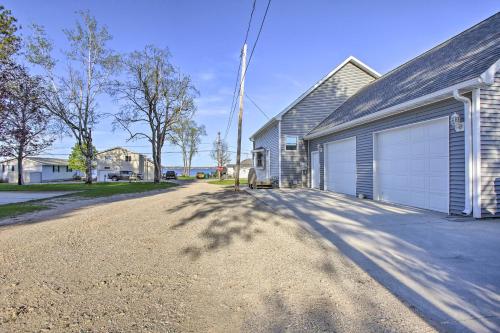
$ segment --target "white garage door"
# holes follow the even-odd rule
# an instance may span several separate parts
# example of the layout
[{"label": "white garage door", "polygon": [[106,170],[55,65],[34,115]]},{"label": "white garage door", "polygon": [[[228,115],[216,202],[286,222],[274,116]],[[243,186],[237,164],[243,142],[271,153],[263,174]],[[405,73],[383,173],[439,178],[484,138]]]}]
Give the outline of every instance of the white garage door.
[{"label": "white garage door", "polygon": [[448,118],[434,120],[377,133],[374,138],[375,152],[375,198],[383,201],[396,203],[449,213],[449,131]]},{"label": "white garage door", "polygon": [[356,195],[356,137],[328,143],[325,150],[325,160],[326,190],[352,195]]},{"label": "white garage door", "polygon": [[29,177],[29,183],[41,183],[42,179],[42,173],[40,172],[30,172]]}]

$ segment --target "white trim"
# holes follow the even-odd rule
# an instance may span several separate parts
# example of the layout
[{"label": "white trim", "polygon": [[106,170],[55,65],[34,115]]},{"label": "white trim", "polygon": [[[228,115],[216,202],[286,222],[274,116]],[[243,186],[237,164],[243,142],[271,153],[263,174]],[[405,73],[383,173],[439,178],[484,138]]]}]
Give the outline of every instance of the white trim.
[{"label": "white trim", "polygon": [[[310,162],[310,184],[309,188],[314,189],[320,189],[321,178],[320,167],[320,160],[319,151],[317,150],[310,152],[310,157],[311,155]],[[316,185],[319,187],[315,188],[313,186],[313,182],[312,173],[313,167],[312,169],[313,154],[316,155],[317,155],[318,163],[318,171],[317,169],[319,176],[319,183]]]},{"label": "white trim", "polygon": [[307,186],[308,188],[312,188],[312,158],[310,148],[310,141],[307,141],[307,152],[306,156],[307,172]]},{"label": "white trim", "polygon": [[469,98],[461,95],[458,90],[453,90],[453,97],[458,101],[463,103],[464,111],[464,147],[465,169],[465,198],[463,214],[468,215],[472,214],[472,173],[472,169],[473,165],[471,147],[472,149],[471,116],[471,106],[472,102]]},{"label": "white trim", "polygon": [[473,168],[473,216],[475,218],[482,218],[481,199],[481,137],[480,112],[481,108],[480,103],[480,89],[478,88],[473,90],[472,99],[472,136]]},{"label": "white trim", "polygon": [[497,72],[500,71],[500,59],[499,59],[486,70],[480,77],[480,78],[485,84],[492,85],[495,81],[495,77]]},{"label": "white trim", "polygon": [[376,71],[358,59],[353,56],[349,56],[340,64],[331,71],[328,74],[318,81],[311,87],[297,98],[290,104],[278,114],[271,119],[253,134],[250,136],[250,140],[254,140],[255,136],[271,125],[275,120],[281,120],[282,116],[290,110],[317,88],[335,74],[343,67],[350,62],[376,79],[378,79],[381,75]]},{"label": "white trim", "polygon": [[[449,116],[443,116],[430,119],[393,127],[377,131],[372,132],[372,143],[373,151],[372,155],[373,161],[373,172],[372,170],[373,187],[372,191],[373,199],[378,201],[385,202],[385,201],[380,200],[379,193],[378,183],[377,179],[376,158],[377,149],[376,140],[376,135],[386,132],[411,127],[417,125],[421,125],[425,123],[446,119],[448,127],[447,136],[447,144],[450,148],[450,137],[449,120]],[[451,198],[450,183],[450,159],[451,157],[449,153],[447,162],[448,196],[448,200],[447,213],[450,214],[450,202]],[[396,203],[395,204],[405,206],[409,206]]]},{"label": "white trim", "polygon": [[281,162],[282,158],[281,135],[281,120],[279,120],[278,123],[278,166],[279,170],[278,175],[278,180],[279,186],[281,189],[282,185],[282,175]]},{"label": "white trim", "polygon": [[[285,135],[285,151],[298,151],[299,147],[299,136],[295,135],[287,135],[289,134]],[[287,138],[295,138],[295,149],[287,149],[288,144],[287,143]]]},{"label": "white trim", "polygon": [[279,119],[277,119],[274,117],[273,117],[261,127],[253,134],[249,137],[250,141],[254,141],[256,136],[263,132],[263,131],[267,129],[277,121],[279,121]]},{"label": "white trim", "polygon": [[424,120],[410,123],[408,124],[400,125],[393,127],[388,128],[372,132],[375,134],[386,132],[397,129],[402,129],[406,127],[410,127],[414,125],[422,125],[428,122],[430,122],[438,120],[442,120],[446,118],[449,119],[449,117],[447,114],[446,116],[442,116]]},{"label": "white trim", "polygon": [[375,143],[375,139],[377,134],[383,131],[380,131],[376,132],[372,132],[372,182],[373,180],[372,189],[372,194],[373,200],[377,200],[380,201],[379,197],[378,196],[379,191],[377,177],[375,176],[377,173],[377,165],[376,161],[377,151]]},{"label": "white trim", "polygon": [[475,78],[435,92],[409,101],[396,105],[390,107],[347,122],[333,127],[324,129],[312,134],[304,135],[304,139],[308,140],[316,138],[350,128],[366,123],[408,111],[415,108],[430,104],[443,99],[452,97],[453,90],[471,89],[479,86],[484,83],[479,78]]},{"label": "white trim", "polygon": [[[354,139],[355,143],[355,192],[354,196],[358,195],[357,194],[357,179],[358,181],[357,174],[357,136],[355,135],[349,137],[331,141],[328,142],[323,144],[323,148],[324,178],[324,189],[325,191],[329,191],[327,186],[328,182],[327,174],[328,175],[327,169],[327,165],[328,145]],[[341,193],[340,192],[336,192],[332,190],[331,192],[337,193]],[[348,195],[350,194],[345,194]]]}]

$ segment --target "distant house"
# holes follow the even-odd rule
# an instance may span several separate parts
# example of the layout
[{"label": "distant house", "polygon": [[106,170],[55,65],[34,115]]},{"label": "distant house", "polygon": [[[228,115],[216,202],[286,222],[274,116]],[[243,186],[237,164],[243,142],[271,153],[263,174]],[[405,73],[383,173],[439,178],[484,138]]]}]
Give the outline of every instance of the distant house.
[{"label": "distant house", "polygon": [[121,147],[116,147],[97,153],[97,165],[96,169],[98,181],[108,181],[108,173],[111,173],[123,171],[131,171],[142,176],[144,180],[154,180],[154,163],[143,154],[137,153]]},{"label": "distant house", "polygon": [[[39,157],[26,157],[23,162],[23,177],[26,184],[31,183],[39,183],[65,181],[72,180],[77,173],[77,172],[68,167],[68,160],[63,159]],[[18,177],[17,159],[11,159],[1,162],[0,161],[1,168],[0,179],[2,182],[17,183]]]},{"label": "distant house", "polygon": [[[240,178],[248,178],[248,174],[250,169],[252,166],[252,159],[246,159],[241,161],[240,166]],[[230,178],[235,176],[235,169],[236,165],[234,164],[228,164],[227,167],[227,174]]]}]

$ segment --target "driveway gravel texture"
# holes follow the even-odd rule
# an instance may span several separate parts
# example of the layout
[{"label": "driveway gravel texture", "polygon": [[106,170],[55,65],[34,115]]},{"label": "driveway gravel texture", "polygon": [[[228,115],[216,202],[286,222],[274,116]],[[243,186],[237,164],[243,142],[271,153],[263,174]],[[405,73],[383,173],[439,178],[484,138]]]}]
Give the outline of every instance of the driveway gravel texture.
[{"label": "driveway gravel texture", "polygon": [[32,214],[26,216],[27,224],[18,217],[17,224],[0,227],[0,332],[242,332],[300,332],[304,331],[367,332],[429,332],[435,330],[410,308],[399,300],[330,244],[302,229],[294,218],[285,218],[244,192],[236,193],[229,189],[195,181],[154,195],[92,205],[70,211],[54,211],[53,216]]}]

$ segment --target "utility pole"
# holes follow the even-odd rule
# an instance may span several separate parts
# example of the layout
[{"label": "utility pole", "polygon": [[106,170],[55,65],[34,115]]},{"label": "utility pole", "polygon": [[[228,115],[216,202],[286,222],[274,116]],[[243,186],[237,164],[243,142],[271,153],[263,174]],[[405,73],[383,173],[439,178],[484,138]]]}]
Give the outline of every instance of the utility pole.
[{"label": "utility pole", "polygon": [[242,50],[241,77],[239,97],[239,107],[238,128],[238,132],[237,151],[235,173],[235,191],[239,191],[240,179],[239,180],[240,165],[241,145],[242,127],[243,107],[244,87],[244,83],[246,72],[246,60],[247,44],[245,43]]},{"label": "utility pole", "polygon": [[218,177],[220,181],[221,179],[221,169],[222,165],[221,156],[221,147],[220,130],[217,135],[217,157],[218,169],[217,167],[218,173]]}]

